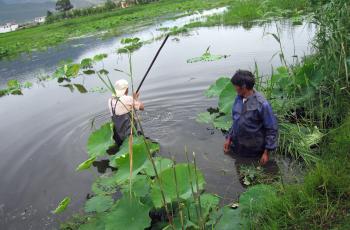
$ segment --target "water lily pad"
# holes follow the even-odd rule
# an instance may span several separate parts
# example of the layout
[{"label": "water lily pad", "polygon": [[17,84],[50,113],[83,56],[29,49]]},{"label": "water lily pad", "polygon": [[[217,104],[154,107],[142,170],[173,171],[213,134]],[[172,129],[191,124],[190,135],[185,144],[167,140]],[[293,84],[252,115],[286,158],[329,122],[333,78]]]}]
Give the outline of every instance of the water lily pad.
[{"label": "water lily pad", "polygon": [[187,60],[187,63],[192,63],[199,62],[203,61],[204,62],[216,61],[221,59],[229,57],[229,55],[214,55],[209,52],[210,47],[208,47],[204,54],[202,56],[193,58]]},{"label": "water lily pad", "polygon": [[216,96],[219,96],[220,94],[227,84],[231,84],[230,78],[224,77],[220,77],[220,78],[216,80],[216,82],[209,87],[208,90],[206,90],[204,94],[209,98]]},{"label": "water lily pad", "polygon": [[[179,196],[182,199],[187,199],[192,196],[191,187],[191,180],[193,183],[193,188],[194,192],[197,192],[197,188],[195,184],[196,179],[195,176],[195,170],[194,165],[190,164],[189,166],[190,170],[188,170],[188,164],[179,164],[175,166],[175,167]],[[177,200],[176,186],[174,174],[174,168],[168,168],[159,174],[159,178],[164,192],[165,198],[167,203]],[[163,205],[162,198],[159,185],[157,181],[153,181],[151,188],[151,194],[152,200],[155,206],[156,207],[160,207]],[[204,178],[201,172],[197,168],[198,182],[199,186],[198,190],[202,190],[204,188],[205,182]]]},{"label": "water lily pad", "polygon": [[52,211],[54,214],[58,214],[61,213],[66,210],[66,209],[70,203],[71,199],[69,197],[65,197],[59,204],[56,208],[56,209]]},{"label": "water lily pad", "polygon": [[144,205],[140,202],[138,198],[133,197],[123,196],[111,210],[109,213],[104,216],[105,228],[107,230],[124,229],[133,230],[137,230],[144,229],[150,226],[151,220],[149,216],[150,207]]},{"label": "water lily pad", "polygon": [[89,157],[96,157],[103,156],[110,147],[115,144],[113,138],[113,128],[112,123],[108,122],[100,127],[101,128],[97,130],[92,133],[89,137],[87,144],[87,150]]},{"label": "water lily pad", "polygon": [[103,212],[107,210],[112,206],[114,201],[113,200],[110,196],[99,195],[94,197],[93,197],[86,202],[85,205],[85,209],[84,207],[85,212],[96,212],[98,213]]},{"label": "water lily pad", "polygon": [[220,112],[222,112],[226,114],[227,115],[231,115],[232,106],[234,102],[234,100],[236,96],[236,92],[234,89],[232,84],[227,84],[222,91],[219,96],[219,101],[218,103]]},{"label": "water lily pad", "polygon": [[249,229],[248,225],[247,220],[241,217],[241,209],[239,208],[233,209],[229,207],[226,206],[221,209],[221,211],[222,215],[215,227],[215,229],[219,230],[223,230],[242,229]]}]

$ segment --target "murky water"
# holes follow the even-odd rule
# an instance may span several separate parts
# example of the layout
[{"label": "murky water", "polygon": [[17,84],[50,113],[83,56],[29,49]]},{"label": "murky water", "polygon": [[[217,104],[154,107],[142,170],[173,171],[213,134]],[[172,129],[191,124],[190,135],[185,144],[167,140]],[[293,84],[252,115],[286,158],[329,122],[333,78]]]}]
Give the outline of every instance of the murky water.
[{"label": "murky water", "polygon": [[[91,172],[75,173],[76,166],[87,158],[85,146],[91,127],[91,118],[96,117],[96,126],[108,121],[107,108],[108,93],[94,93],[82,94],[70,91],[54,82],[50,82],[43,85],[35,85],[31,90],[24,90],[24,96],[7,96],[0,99],[0,229],[48,229],[57,228],[59,222],[82,208],[93,179]],[[169,39],[141,90],[141,99],[145,102],[146,111],[141,114],[146,135],[160,142],[162,156],[173,156],[180,162],[185,160],[184,146],[196,154],[199,167],[204,173],[207,183],[206,190],[219,194],[227,202],[233,200],[244,190],[239,182],[235,166],[235,160],[223,154],[223,134],[207,125],[196,123],[195,118],[197,114],[217,104],[217,100],[204,98],[203,91],[220,76],[230,76],[238,69],[253,69],[256,60],[261,73],[269,74],[272,66],[281,65],[277,55],[272,58],[279,50],[279,46],[272,36],[263,35],[267,32],[275,32],[275,23],[261,27],[255,26],[249,29],[234,27],[201,28],[193,31],[190,36],[179,36],[179,42]],[[127,69],[127,56],[114,53],[119,44],[118,38],[102,41],[91,37],[77,40],[44,53],[35,54],[31,59],[23,58],[10,62],[6,61],[0,62],[0,80],[3,85],[10,78],[33,80],[37,73],[44,73],[52,71],[59,60],[70,58],[76,61],[101,53],[108,53],[109,57],[104,62],[104,67],[110,71],[113,81],[125,77],[112,69],[116,68]],[[294,51],[300,57],[310,52],[308,46],[315,29],[306,25],[292,27],[287,23],[277,23],[282,29],[281,39],[287,59],[291,62]],[[132,55],[136,84],[140,81],[161,41],[157,41],[143,47]],[[201,55],[210,44],[212,54],[226,54],[231,56],[224,60],[213,62],[187,64],[185,60]],[[64,196],[71,196],[72,202],[68,211],[57,218],[49,213]],[[76,79],[77,83],[84,84],[87,89],[102,85],[94,76]],[[152,30],[146,30],[143,34],[151,34]]]}]

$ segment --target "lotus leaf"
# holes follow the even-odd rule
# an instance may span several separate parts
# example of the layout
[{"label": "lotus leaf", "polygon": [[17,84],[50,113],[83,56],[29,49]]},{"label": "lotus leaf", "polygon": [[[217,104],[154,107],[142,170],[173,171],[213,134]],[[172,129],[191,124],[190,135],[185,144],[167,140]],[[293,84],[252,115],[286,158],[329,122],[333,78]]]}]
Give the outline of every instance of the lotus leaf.
[{"label": "lotus leaf", "polygon": [[100,127],[101,128],[97,130],[92,133],[89,137],[87,144],[87,150],[89,157],[96,157],[103,156],[109,148],[113,145],[114,145],[112,123],[108,122]]},{"label": "lotus leaf", "polygon": [[109,196],[99,195],[94,197],[93,197],[86,202],[85,205],[85,209],[84,207],[85,212],[96,212],[98,213],[103,212],[109,209],[113,204],[113,198]]},{"label": "lotus leaf", "polygon": [[[159,175],[159,179],[163,189],[165,197],[167,203],[177,200],[177,192],[178,189],[180,199],[187,199],[192,196],[191,187],[191,182],[192,182],[194,193],[204,188],[205,181],[203,176],[201,172],[197,170],[199,188],[197,189],[195,181],[196,181],[195,174],[195,168],[193,164],[187,165],[189,164],[177,164],[175,168],[177,183],[177,189],[176,191],[176,186],[174,174],[174,168],[169,168],[163,171]],[[153,203],[155,207],[160,207],[163,205],[162,198],[158,181],[155,179],[151,186],[151,195]]]}]

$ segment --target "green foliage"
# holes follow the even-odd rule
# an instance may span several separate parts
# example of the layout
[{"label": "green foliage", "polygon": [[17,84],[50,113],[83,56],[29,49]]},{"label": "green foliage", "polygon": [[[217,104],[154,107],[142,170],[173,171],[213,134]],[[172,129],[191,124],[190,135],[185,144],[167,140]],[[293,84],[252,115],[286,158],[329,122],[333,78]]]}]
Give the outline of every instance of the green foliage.
[{"label": "green foliage", "polygon": [[245,219],[242,219],[241,216],[241,208],[238,208],[234,209],[227,206],[225,206],[221,209],[220,210],[220,217],[218,222],[215,226],[215,229],[220,230],[242,229],[248,229],[247,222],[246,224]]},{"label": "green foliage", "polygon": [[208,89],[204,94],[209,98],[214,97],[218,97],[226,86],[226,85],[231,84],[230,79],[231,78],[225,77],[219,77],[214,84],[210,85],[210,87]]},{"label": "green foliage", "polygon": [[124,46],[118,49],[118,53],[131,53],[137,50],[142,47],[143,43],[144,42],[140,41],[140,38],[136,37],[134,38],[124,38],[121,40],[121,44],[125,45]]},{"label": "green foliage", "polygon": [[112,146],[114,145],[113,134],[113,124],[109,122],[99,127],[101,128],[97,130],[92,133],[89,137],[87,144],[87,151],[90,158],[93,157],[99,157],[105,155],[107,150]]},{"label": "green foliage", "polygon": [[210,46],[209,46],[203,55],[199,57],[192,58],[187,60],[187,63],[192,63],[204,61],[207,62],[216,61],[221,59],[226,58],[229,56],[227,55],[214,55],[209,52]]},{"label": "green foliage", "polygon": [[17,80],[12,79],[14,80],[9,80],[7,83],[7,88],[1,89],[0,90],[0,97],[7,95],[22,95],[22,88],[31,88],[33,84],[30,82],[25,82],[22,84]]},{"label": "green foliage", "polygon": [[67,207],[70,203],[71,199],[69,197],[65,197],[58,205],[55,210],[51,211],[55,214],[59,214],[66,210]]},{"label": "green foliage", "polygon": [[92,185],[92,190],[94,194],[99,195],[106,195],[113,194],[116,192],[117,184],[118,186],[116,179],[117,181],[116,175],[115,173],[112,173],[108,174],[103,174],[96,179]]},{"label": "green foliage", "polygon": [[226,114],[230,115],[231,113],[233,103],[236,96],[236,93],[234,89],[232,84],[227,84],[223,89],[220,94],[219,97],[218,107],[220,111]]},{"label": "green foliage", "polygon": [[[159,174],[159,179],[163,189],[165,197],[166,202],[171,202],[177,200],[177,195],[176,191],[178,190],[178,194],[180,198],[186,200],[192,196],[191,187],[196,192],[202,190],[204,187],[205,182],[202,173],[198,172],[198,188],[196,187],[195,182],[195,170],[194,165],[183,164],[179,164],[175,166],[175,174],[173,168],[166,169]],[[151,187],[151,195],[153,203],[155,207],[161,207],[163,206],[162,202],[161,189],[158,182],[154,182]],[[177,186],[176,190],[175,176],[176,172]]]},{"label": "green foliage", "polygon": [[110,207],[111,208],[114,202],[111,196],[98,195],[98,196],[93,197],[88,200],[85,205],[85,209],[84,207],[85,212],[96,212],[98,213],[107,211]]},{"label": "green foliage", "polygon": [[92,164],[96,159],[96,156],[92,156],[94,157],[91,157],[87,160],[78,165],[78,168],[77,166],[76,171],[80,171],[85,170],[90,168]]},{"label": "green foliage", "polygon": [[73,7],[73,6],[70,1],[71,0],[57,0],[56,4],[56,8],[54,8],[58,11],[62,11],[64,12],[72,9]]}]

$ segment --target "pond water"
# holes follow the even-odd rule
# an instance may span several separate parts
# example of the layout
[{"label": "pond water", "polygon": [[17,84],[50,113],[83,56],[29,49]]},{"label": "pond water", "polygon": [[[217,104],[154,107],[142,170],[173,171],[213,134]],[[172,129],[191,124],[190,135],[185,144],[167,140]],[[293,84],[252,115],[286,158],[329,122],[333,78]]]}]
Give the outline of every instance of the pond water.
[{"label": "pond water", "polygon": [[[42,84],[35,84],[31,90],[24,90],[24,96],[7,96],[0,99],[0,229],[50,229],[57,228],[60,220],[65,219],[82,208],[93,180],[92,171],[76,173],[75,168],[81,162],[87,159],[85,145],[91,129],[91,119],[96,116],[95,127],[109,120],[107,108],[108,93],[95,93],[81,94],[76,91],[72,92],[54,82],[49,82]],[[141,99],[145,104],[145,112],[140,113],[146,136],[160,142],[162,155],[175,157],[179,163],[185,161],[184,149],[186,145],[190,153],[195,152],[199,168],[203,171],[207,184],[207,191],[215,193],[223,197],[223,202],[227,203],[237,198],[244,189],[239,182],[239,178],[235,167],[235,160],[223,154],[223,134],[207,125],[199,124],[195,121],[196,115],[217,104],[216,99],[207,99],[203,94],[204,90],[220,76],[230,76],[239,68],[253,70],[256,61],[261,73],[269,74],[272,66],[280,66],[278,55],[274,56],[279,50],[279,44],[266,32],[275,32],[277,26],[273,23],[246,29],[242,27],[224,27],[202,28],[193,30],[190,36],[178,36],[179,41],[169,39],[143,86],[141,90]],[[0,62],[1,85],[8,79],[31,80],[39,73],[51,73],[59,60],[71,58],[75,61],[101,53],[106,53],[110,56],[104,62],[104,67],[110,71],[113,81],[125,77],[112,69],[127,69],[127,55],[118,55],[114,52],[119,45],[119,37],[103,41],[93,37],[70,41],[71,42],[46,52],[33,54],[32,58],[20,58],[16,60]],[[315,31],[311,25],[292,26],[287,22],[276,23],[281,29],[281,40],[287,60],[291,63],[294,53],[300,57],[310,53],[309,43]],[[140,81],[161,41],[156,41],[142,47],[132,55],[136,85]],[[188,64],[187,59],[202,55],[209,45],[212,54],[225,54],[231,56],[220,61]],[[65,196],[69,196],[73,199],[68,211],[58,217],[50,213]],[[76,78],[75,83],[84,84],[87,89],[102,85],[95,76]],[[152,34],[151,29],[146,29],[143,34]]]}]

